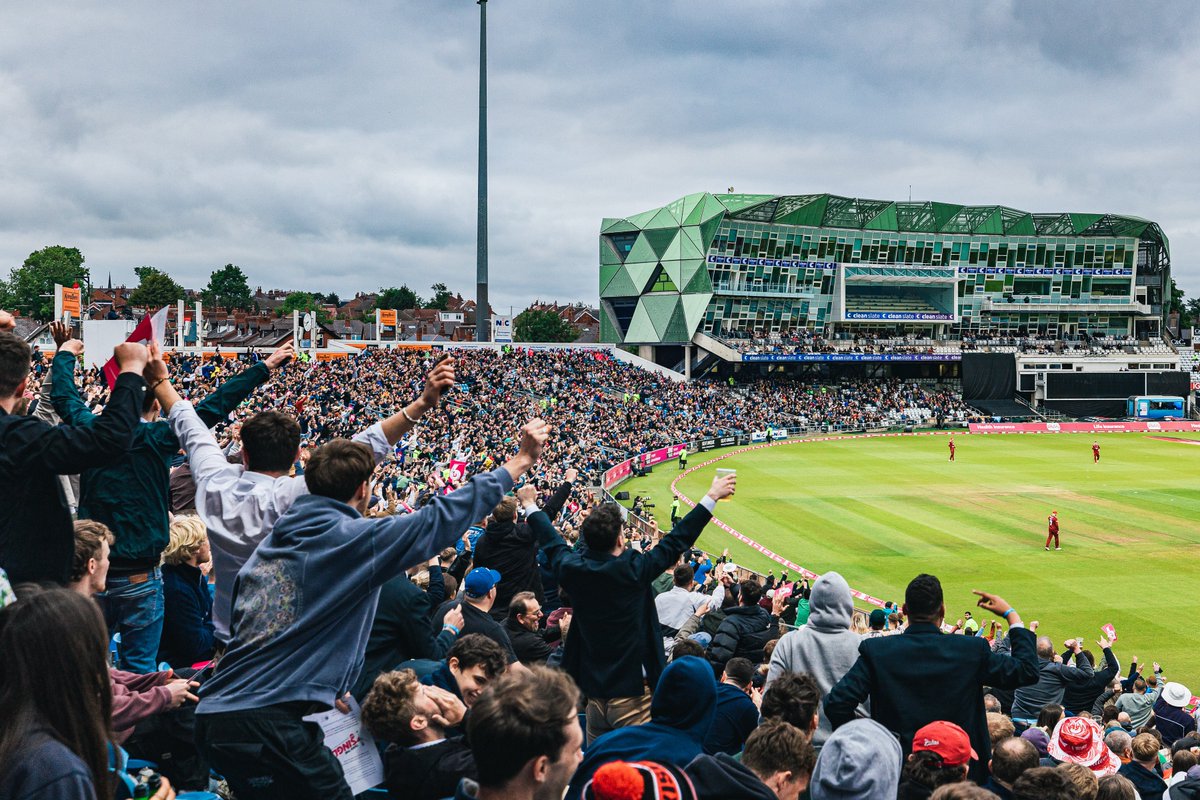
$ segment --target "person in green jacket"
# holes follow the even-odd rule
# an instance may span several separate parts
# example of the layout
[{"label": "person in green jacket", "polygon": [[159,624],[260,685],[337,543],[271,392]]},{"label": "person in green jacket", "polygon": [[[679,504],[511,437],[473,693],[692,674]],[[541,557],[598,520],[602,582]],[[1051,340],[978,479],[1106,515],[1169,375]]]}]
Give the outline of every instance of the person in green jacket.
[{"label": "person in green jacket", "polygon": [[[170,470],[181,446],[166,419],[158,419],[160,408],[150,391],[143,406],[143,423],[137,427],[128,456],[111,465],[82,472],[78,518],[95,520],[108,526],[115,536],[106,591],[98,596],[110,633],[121,633],[117,666],[127,671],[144,674],[157,671],[156,659],[161,637],[164,605],[160,558],[169,541]],[[89,426],[96,418],[83,399],[74,380],[77,359],[83,347],[64,326],[56,326],[52,332],[59,347],[51,368],[51,403],[66,425]],[[230,378],[196,407],[205,424],[214,425],[228,417],[258,386],[268,380],[270,371],[284,364],[294,353],[290,342],[267,359]]]}]

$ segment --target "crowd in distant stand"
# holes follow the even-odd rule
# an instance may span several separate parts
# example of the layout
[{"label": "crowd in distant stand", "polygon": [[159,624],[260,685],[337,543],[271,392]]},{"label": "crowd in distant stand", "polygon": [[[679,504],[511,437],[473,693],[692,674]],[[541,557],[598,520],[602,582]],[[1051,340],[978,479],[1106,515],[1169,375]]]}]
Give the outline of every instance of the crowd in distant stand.
[{"label": "crowd in distant stand", "polygon": [[[975,611],[994,618],[982,624],[968,615],[947,627],[947,602],[936,576],[917,575],[900,604],[858,615],[846,579],[832,571],[811,582],[770,574],[764,582],[693,547],[719,501],[736,492],[735,476],[718,477],[696,507],[668,532],[630,539],[620,509],[575,490],[589,459],[590,400],[611,405],[623,425],[658,422],[651,397],[701,388],[646,385],[637,400],[592,387],[588,365],[562,358],[547,375],[519,368],[537,356],[519,353],[427,361],[372,354],[343,364],[289,364],[289,347],[254,365],[182,363],[172,371],[157,351],[126,343],[114,352],[120,372],[99,416],[93,413],[93,387],[75,382],[81,346],[61,329],[48,390],[28,400],[30,353],[25,343],[0,331],[0,758],[0,798],[174,797],[175,787],[249,798],[350,798],[343,770],[309,713],[361,705],[363,722],[385,748],[385,789],[395,798],[762,798],[1173,798],[1200,798],[1199,744],[1191,692],[1157,664],[1120,665],[1110,640],[1054,642],[1000,596],[978,591]],[[427,471],[404,475],[418,490],[389,484],[397,449]],[[472,478],[458,482],[428,452],[464,454]],[[161,775],[128,772],[125,754],[149,759]],[[209,429],[232,413],[241,425],[223,441]],[[712,408],[697,394],[693,410],[703,421]],[[115,666],[108,659],[112,632],[120,632]]]}]

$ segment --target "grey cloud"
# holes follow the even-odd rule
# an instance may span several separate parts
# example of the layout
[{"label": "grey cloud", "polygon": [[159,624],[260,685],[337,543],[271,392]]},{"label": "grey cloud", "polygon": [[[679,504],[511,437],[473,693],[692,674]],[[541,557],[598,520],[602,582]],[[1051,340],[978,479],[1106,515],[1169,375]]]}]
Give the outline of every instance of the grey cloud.
[{"label": "grey cloud", "polygon": [[[776,0],[573,3],[496,0],[489,4],[492,299],[499,306],[522,306],[535,296],[594,300],[596,293],[596,239],[600,218],[639,212],[692,191],[833,192],[883,198],[919,198],[1012,205],[1036,211],[1115,211],[1156,219],[1171,237],[1175,269],[1186,289],[1200,290],[1194,133],[1200,126],[1191,82],[1199,67],[1200,12],[1189,2],[1118,3],[916,2],[892,6]],[[474,292],[477,8],[472,2],[313,2],[185,6],[166,4],[16,3],[0,36],[0,259],[10,267],[46,243],[78,244],[97,276],[133,281],[132,266],[152,262],[194,287],[226,261],[244,265],[255,285],[312,288],[346,294],[406,282],[422,291],[439,279],[465,294]]]}]

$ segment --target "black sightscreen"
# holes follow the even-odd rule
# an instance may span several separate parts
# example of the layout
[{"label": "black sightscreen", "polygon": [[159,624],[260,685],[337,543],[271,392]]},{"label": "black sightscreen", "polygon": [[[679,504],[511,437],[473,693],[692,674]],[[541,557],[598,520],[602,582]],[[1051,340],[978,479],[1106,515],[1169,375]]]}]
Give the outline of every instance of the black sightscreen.
[{"label": "black sightscreen", "polygon": [[974,400],[1012,400],[1016,393],[1016,361],[1014,353],[964,353],[962,359],[962,380],[964,401],[969,403]]}]

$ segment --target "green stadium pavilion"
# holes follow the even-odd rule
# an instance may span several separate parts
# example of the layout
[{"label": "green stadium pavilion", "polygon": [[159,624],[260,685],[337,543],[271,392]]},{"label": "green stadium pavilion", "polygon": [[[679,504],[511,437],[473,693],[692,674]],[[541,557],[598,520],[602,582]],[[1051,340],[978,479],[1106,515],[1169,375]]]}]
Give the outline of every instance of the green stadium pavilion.
[{"label": "green stadium pavilion", "polygon": [[1079,334],[1148,338],[1161,335],[1170,301],[1170,244],[1157,223],[1135,217],[1100,213],[1031,213],[1002,206],[969,206],[937,202],[893,202],[823,194],[785,195],[696,193],[629,217],[603,219],[600,235],[599,278],[602,341],[639,346],[644,355],[663,364],[674,359],[685,345],[752,331],[767,335],[806,329],[827,335],[888,330],[932,337],[956,337],[982,330],[1005,335],[1073,336]]}]

